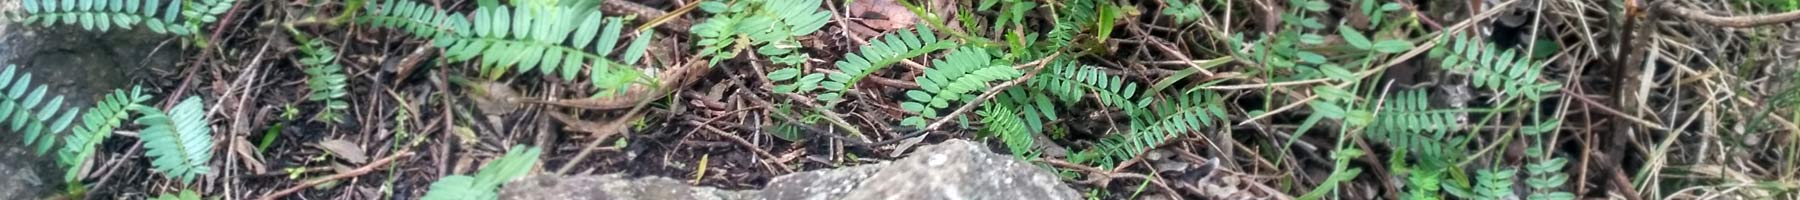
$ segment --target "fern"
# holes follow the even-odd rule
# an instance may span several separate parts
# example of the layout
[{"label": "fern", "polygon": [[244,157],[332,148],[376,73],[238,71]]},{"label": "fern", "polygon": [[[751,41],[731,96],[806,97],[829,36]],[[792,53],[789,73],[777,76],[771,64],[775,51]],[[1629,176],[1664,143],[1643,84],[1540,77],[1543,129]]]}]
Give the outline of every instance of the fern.
[{"label": "fern", "polygon": [[871,41],[869,45],[861,47],[859,53],[846,54],[843,59],[834,63],[839,72],[827,73],[814,73],[802,78],[798,76],[799,68],[785,68],[769,73],[771,81],[779,81],[796,80],[791,84],[785,84],[775,87],[775,92],[794,93],[806,93],[821,88],[826,89],[825,93],[817,95],[817,100],[829,102],[841,99],[843,93],[871,74],[895,63],[944,49],[954,48],[956,43],[949,40],[940,40],[928,26],[919,26],[915,32],[903,31],[887,34],[878,39]]},{"label": "fern", "polygon": [[1079,103],[1088,95],[1094,95],[1099,104],[1114,107],[1132,107],[1136,104],[1131,99],[1135,97],[1140,90],[1136,83],[1126,81],[1123,77],[1106,74],[1097,67],[1082,65],[1071,62],[1060,62],[1055,64],[1042,76],[1038,76],[1031,81],[1030,87],[1048,92],[1060,100],[1070,104]]},{"label": "fern", "polygon": [[1035,143],[1035,134],[1027,130],[1025,125],[1020,122],[1021,120],[1015,113],[1011,107],[1003,103],[992,103],[983,105],[983,110],[976,112],[982,117],[981,120],[987,126],[981,131],[991,137],[995,137],[1000,138],[1010,151],[1017,157],[1024,157],[1023,155],[1031,154]]},{"label": "fern", "polygon": [[1427,169],[1425,170],[1414,170],[1406,180],[1405,185],[1407,189],[1405,193],[1402,197],[1409,200],[1431,200],[1442,199],[1439,197],[1440,185],[1440,180],[1444,174],[1442,169]]},{"label": "fern", "polygon": [[211,157],[213,143],[208,120],[200,98],[196,96],[186,98],[166,113],[152,107],[137,105],[131,107],[141,115],[134,123],[148,127],[139,132],[146,151],[146,155],[153,158],[152,163],[155,170],[185,183],[191,183],[198,175],[210,173],[211,169],[207,164]]},{"label": "fern", "polygon": [[304,55],[300,62],[306,66],[307,84],[311,92],[307,99],[310,101],[324,103],[323,107],[315,117],[315,120],[335,123],[341,121],[342,117],[341,112],[349,107],[348,103],[342,98],[348,94],[347,87],[347,78],[343,73],[343,67],[335,62],[336,51],[322,40],[307,40],[301,47],[301,51]]},{"label": "fern", "polygon": [[924,128],[927,124],[926,118],[938,118],[937,109],[949,108],[951,103],[969,101],[975,98],[974,93],[981,92],[988,88],[989,82],[1012,79],[1024,75],[1020,71],[1005,65],[997,65],[992,63],[992,57],[985,50],[972,47],[963,47],[950,54],[943,59],[933,61],[933,67],[924,71],[924,75],[915,80],[922,89],[905,92],[909,100],[901,104],[902,109],[920,114],[902,120],[901,124]]},{"label": "fern", "polygon": [[1133,115],[1132,132],[1128,134],[1117,134],[1106,137],[1092,147],[1072,157],[1071,161],[1098,165],[1109,168],[1115,164],[1131,159],[1154,147],[1159,146],[1170,139],[1186,133],[1197,131],[1206,125],[1221,122],[1227,117],[1220,97],[1216,93],[1202,92],[1195,92],[1185,95],[1173,97],[1152,105],[1155,109],[1143,111],[1144,113]]},{"label": "fern", "polygon": [[1561,158],[1552,158],[1529,164],[1525,167],[1530,175],[1525,184],[1533,190],[1528,199],[1534,200],[1563,200],[1574,199],[1574,194],[1567,192],[1555,191],[1568,181],[1568,176],[1560,171],[1568,163],[1567,159]]},{"label": "fern", "polygon": [[1473,198],[1478,199],[1503,199],[1513,195],[1512,189],[1513,185],[1512,177],[1516,175],[1516,170],[1512,169],[1491,169],[1478,171],[1478,182],[1472,190],[1474,194]]},{"label": "fern", "polygon": [[1516,50],[1498,48],[1494,45],[1472,40],[1466,36],[1444,36],[1453,38],[1449,45],[1440,45],[1432,49],[1428,56],[1442,59],[1441,67],[1445,69],[1468,74],[1475,87],[1500,91],[1508,98],[1522,97],[1533,102],[1542,98],[1543,94],[1559,89],[1561,85],[1554,82],[1538,83],[1541,69],[1531,61],[1529,55],[1521,55]]},{"label": "fern", "polygon": [[164,4],[163,0],[24,0],[20,3],[30,16],[25,18],[23,22],[49,26],[58,24],[71,25],[78,24],[86,30],[108,31],[114,28],[128,30],[140,23],[159,34],[189,35],[198,31],[203,25],[217,21],[217,16],[229,10],[236,0],[202,0],[182,1],[178,0]]},{"label": "fern", "polygon": [[1073,0],[1071,1],[1061,2],[1060,7],[1055,8],[1055,20],[1053,24],[1052,30],[1047,33],[1048,42],[1057,49],[1069,45],[1075,41],[1077,35],[1094,24],[1096,24],[1099,7],[1099,2],[1095,0]]},{"label": "fern", "polygon": [[55,135],[66,129],[77,114],[77,109],[71,109],[58,116],[63,100],[63,96],[54,96],[48,103],[43,102],[47,88],[40,85],[34,85],[31,81],[32,77],[30,73],[19,72],[16,66],[8,65],[4,71],[0,73],[0,89],[6,93],[0,93],[0,123],[5,123],[11,132],[25,134],[24,143],[28,146],[36,144],[36,154],[44,154],[56,144]]},{"label": "fern", "polygon": [[163,194],[153,199],[157,200],[201,200],[202,196],[198,193],[194,191],[185,189],[176,194]]},{"label": "fern", "polygon": [[998,102],[1013,104],[1022,115],[1021,119],[1032,133],[1045,133],[1046,122],[1059,119],[1058,107],[1072,107],[1087,99],[1087,96],[1094,96],[1100,106],[1117,108],[1129,115],[1137,113],[1141,110],[1132,100],[1140,91],[1136,83],[1126,81],[1121,77],[1106,74],[1097,67],[1083,65],[1072,61],[1061,60],[1053,62],[1037,76],[1026,82],[1025,86],[1011,88],[997,96]]},{"label": "fern", "polygon": [[1204,15],[1204,14],[1197,2],[1191,4],[1178,0],[1172,0],[1167,2],[1169,3],[1162,11],[1163,15],[1170,16],[1175,24],[1185,24],[1197,20]]},{"label": "fern", "polygon": [[140,105],[152,97],[142,92],[142,88],[134,86],[129,93],[123,90],[114,90],[112,94],[106,96],[93,107],[81,116],[82,122],[73,129],[73,133],[65,136],[65,146],[60,150],[57,158],[62,165],[67,168],[64,180],[68,182],[76,182],[82,168],[97,151],[97,146],[112,134],[113,130],[122,124],[129,116],[128,108]]},{"label": "fern", "polygon": [[631,84],[639,82],[644,73],[631,66],[642,59],[652,36],[649,30],[639,31],[617,60],[609,58],[621,40],[624,23],[620,18],[608,17],[590,8],[544,4],[519,4],[527,6],[516,7],[500,5],[478,7],[469,18],[460,13],[448,13],[420,3],[398,0],[390,0],[379,6],[367,7],[368,16],[361,20],[365,24],[404,30],[416,36],[431,39],[434,45],[445,49],[445,56],[453,62],[469,61],[479,57],[483,73],[493,79],[509,71],[538,71],[547,76],[558,76],[567,80],[574,80],[584,64],[592,63],[588,76],[590,83],[604,94],[617,94]]},{"label": "fern", "polygon": [[1456,110],[1441,110],[1431,109],[1426,91],[1422,90],[1409,90],[1399,92],[1388,99],[1384,100],[1382,109],[1373,124],[1367,128],[1367,135],[1370,139],[1387,143],[1395,148],[1423,154],[1428,157],[1436,157],[1452,155],[1457,151],[1454,145],[1445,144],[1448,134],[1457,130]]},{"label": "fern", "polygon": [[430,200],[484,200],[499,199],[496,190],[500,185],[525,175],[530,172],[532,167],[538,162],[540,151],[537,147],[527,147],[520,145],[516,145],[505,155],[489,163],[473,176],[459,175],[447,176],[432,183],[428,193],[421,199]]},{"label": "fern", "polygon": [[734,48],[751,48],[760,55],[767,56],[772,62],[793,65],[800,64],[807,56],[803,54],[793,54],[800,45],[794,37],[808,35],[818,31],[830,20],[830,14],[819,9],[820,0],[736,0],[734,1],[709,1],[701,2],[701,9],[716,15],[690,28],[690,31],[701,38],[697,43],[702,48],[699,54],[712,57],[710,63],[715,64],[721,60],[737,56],[741,49]]}]

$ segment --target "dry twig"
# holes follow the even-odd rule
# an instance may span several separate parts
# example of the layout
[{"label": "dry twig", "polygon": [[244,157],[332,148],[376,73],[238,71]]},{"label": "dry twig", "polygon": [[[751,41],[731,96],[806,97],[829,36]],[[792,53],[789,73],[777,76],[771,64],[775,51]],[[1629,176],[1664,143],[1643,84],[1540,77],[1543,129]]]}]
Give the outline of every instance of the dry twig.
[{"label": "dry twig", "polygon": [[286,189],[271,193],[258,200],[272,200],[298,192],[316,185],[332,181],[359,176],[372,172],[378,168],[400,158],[412,155],[412,152],[401,152],[399,153],[370,163],[370,164],[357,168],[353,170],[333,175],[304,182],[298,185],[293,186]]}]

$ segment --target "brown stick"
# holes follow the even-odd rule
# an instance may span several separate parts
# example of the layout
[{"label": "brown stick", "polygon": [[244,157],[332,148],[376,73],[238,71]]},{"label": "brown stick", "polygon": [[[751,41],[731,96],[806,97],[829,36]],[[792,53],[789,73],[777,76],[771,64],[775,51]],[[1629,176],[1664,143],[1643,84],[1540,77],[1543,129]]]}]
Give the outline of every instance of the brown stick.
[{"label": "brown stick", "polygon": [[1683,7],[1675,4],[1671,2],[1662,4],[1658,8],[1666,12],[1672,13],[1675,15],[1712,25],[1717,26],[1739,28],[1746,28],[1758,26],[1777,24],[1800,21],[1800,11],[1794,11],[1776,14],[1744,16],[1717,16],[1708,14],[1701,10]]},{"label": "brown stick", "polygon": [[402,157],[412,156],[412,152],[400,152],[400,153],[372,162],[369,164],[350,171],[307,181],[280,191],[274,192],[258,200],[272,200],[298,192],[316,185],[332,181],[359,176],[375,171],[378,168]]}]

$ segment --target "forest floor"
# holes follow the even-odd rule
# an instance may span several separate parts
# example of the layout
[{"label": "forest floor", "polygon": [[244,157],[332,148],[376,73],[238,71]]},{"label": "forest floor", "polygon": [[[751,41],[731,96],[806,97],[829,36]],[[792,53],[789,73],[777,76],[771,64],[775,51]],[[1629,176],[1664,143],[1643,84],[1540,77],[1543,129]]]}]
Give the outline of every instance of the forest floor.
[{"label": "forest floor", "polygon": [[[378,0],[236,1],[194,36],[171,38],[161,49],[183,53],[177,68],[138,84],[158,95],[148,105],[167,108],[189,95],[204,98],[214,145],[213,172],[190,184],[157,173],[138,139],[107,140],[85,180],[90,197],[146,197],[187,189],[226,199],[417,199],[445,176],[473,174],[519,145],[543,149],[533,174],[623,174],[670,177],[726,189],[755,189],[784,174],[893,160],[914,147],[955,138],[976,140],[1062,175],[1066,182],[1093,199],[1279,199],[1333,197],[1340,199],[1499,199],[1509,197],[1603,199],[1800,199],[1800,56],[1800,13],[1792,1],[1731,1],[1637,0],[1609,1],[1217,0],[1178,1],[872,0],[600,1]],[[602,30],[597,62],[550,64],[564,53],[526,47],[475,49],[431,35],[432,29],[392,25],[388,18],[432,20],[432,13],[482,13],[490,3],[563,5],[624,17],[626,30]],[[320,54],[342,67],[342,108],[332,108],[308,72]],[[491,16],[469,14],[478,33],[494,27],[505,40],[506,24],[484,24]],[[390,1],[421,3],[416,14],[383,15],[408,8]],[[812,11],[827,14],[816,28],[803,26]],[[774,26],[773,36],[748,30]],[[575,65],[567,76],[550,68]],[[585,39],[571,50],[588,51]]]}]

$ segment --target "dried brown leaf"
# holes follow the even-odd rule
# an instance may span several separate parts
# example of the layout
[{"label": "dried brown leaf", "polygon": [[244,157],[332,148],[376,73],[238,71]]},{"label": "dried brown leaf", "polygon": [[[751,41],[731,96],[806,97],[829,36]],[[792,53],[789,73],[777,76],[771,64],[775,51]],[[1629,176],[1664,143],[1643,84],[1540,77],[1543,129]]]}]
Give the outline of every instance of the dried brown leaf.
[{"label": "dried brown leaf", "polygon": [[483,114],[490,115],[506,115],[516,110],[519,106],[515,101],[520,97],[519,93],[503,83],[484,80],[470,80],[469,83],[472,88],[471,97],[475,102],[477,107]]},{"label": "dried brown leaf", "polygon": [[905,7],[897,3],[893,0],[868,0],[864,1],[856,1],[849,6],[849,14],[862,18],[862,23],[870,28],[882,31],[901,29],[911,27],[918,22],[918,16],[913,13]]},{"label": "dried brown leaf", "polygon": [[360,164],[366,162],[368,158],[364,150],[357,144],[347,141],[335,139],[327,139],[316,144],[316,147],[326,151],[332,155],[355,164]]}]

